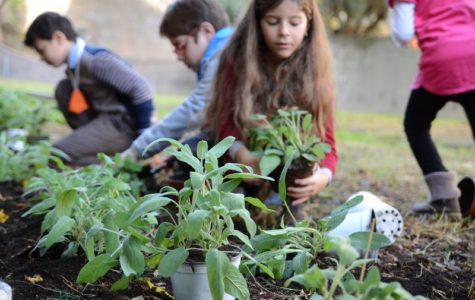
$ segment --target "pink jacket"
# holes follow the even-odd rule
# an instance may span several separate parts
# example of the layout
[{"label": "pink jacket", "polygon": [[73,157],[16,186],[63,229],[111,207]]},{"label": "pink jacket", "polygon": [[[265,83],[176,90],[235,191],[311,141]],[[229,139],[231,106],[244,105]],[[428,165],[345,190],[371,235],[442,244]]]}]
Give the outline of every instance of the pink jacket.
[{"label": "pink jacket", "polygon": [[415,3],[415,33],[422,53],[419,66],[419,73],[415,83],[414,88],[422,86],[431,93],[442,95],[452,95],[468,91],[475,90],[475,1],[471,0],[388,0],[388,4],[392,7],[399,2]]}]

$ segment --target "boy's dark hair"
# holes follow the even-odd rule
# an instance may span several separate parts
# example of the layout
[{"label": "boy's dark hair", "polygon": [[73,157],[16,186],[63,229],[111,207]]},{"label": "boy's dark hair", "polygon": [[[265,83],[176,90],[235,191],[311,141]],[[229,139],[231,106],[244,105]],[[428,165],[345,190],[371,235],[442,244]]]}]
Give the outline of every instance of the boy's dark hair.
[{"label": "boy's dark hair", "polygon": [[77,38],[77,34],[72,25],[70,21],[65,17],[57,13],[53,12],[45,12],[37,17],[32,23],[29,27],[25,36],[24,44],[29,47],[33,47],[35,39],[40,38],[40,39],[51,40],[54,32],[57,31],[63,32],[68,40],[73,41]]},{"label": "boy's dark hair", "polygon": [[209,22],[214,28],[217,31],[224,27],[229,26],[229,22],[228,17],[222,6],[216,0],[178,0],[169,6],[163,17],[159,30],[160,35],[172,38],[180,35],[187,34],[204,22]]}]

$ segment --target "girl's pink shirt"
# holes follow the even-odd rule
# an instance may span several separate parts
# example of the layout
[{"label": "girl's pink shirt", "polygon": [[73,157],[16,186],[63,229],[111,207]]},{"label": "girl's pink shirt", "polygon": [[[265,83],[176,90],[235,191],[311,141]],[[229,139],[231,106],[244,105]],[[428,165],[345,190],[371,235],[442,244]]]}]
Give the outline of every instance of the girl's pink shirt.
[{"label": "girl's pink shirt", "polygon": [[475,90],[475,0],[388,0],[389,4],[392,8],[395,1],[415,4],[415,31],[422,54],[420,61],[418,74],[414,83],[413,88],[423,87],[430,92],[439,95],[452,95],[468,91]]}]

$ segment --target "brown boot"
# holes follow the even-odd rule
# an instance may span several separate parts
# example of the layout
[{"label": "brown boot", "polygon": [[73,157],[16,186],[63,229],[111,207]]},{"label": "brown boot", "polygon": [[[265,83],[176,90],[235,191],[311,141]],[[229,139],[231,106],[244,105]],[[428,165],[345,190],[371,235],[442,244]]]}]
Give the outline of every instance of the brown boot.
[{"label": "brown boot", "polygon": [[410,210],[415,214],[445,214],[453,219],[461,219],[461,211],[458,199],[460,195],[460,191],[457,186],[456,179],[456,174],[453,172],[434,172],[425,176],[425,180],[430,192],[429,200],[427,202],[414,205]]}]

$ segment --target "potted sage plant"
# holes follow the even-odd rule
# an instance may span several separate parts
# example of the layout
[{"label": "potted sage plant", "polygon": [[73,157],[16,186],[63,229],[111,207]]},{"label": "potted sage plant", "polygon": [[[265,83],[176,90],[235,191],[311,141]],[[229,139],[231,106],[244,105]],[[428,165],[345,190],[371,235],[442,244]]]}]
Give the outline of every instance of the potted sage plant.
[{"label": "potted sage plant", "polygon": [[[178,190],[171,187],[165,187],[160,191],[163,197],[144,198],[131,213],[130,220],[132,221],[156,209],[169,215],[170,221],[164,221],[159,226],[151,249],[148,266],[157,269],[158,276],[171,277],[173,291],[177,300],[184,299],[249,299],[250,297],[246,281],[238,269],[241,253],[240,243],[252,248],[250,240],[256,233],[256,225],[245,206],[246,202],[263,209],[267,209],[260,200],[233,192],[243,179],[271,179],[254,173],[251,168],[242,164],[229,163],[219,166],[219,158],[224,155],[234,141],[234,137],[227,137],[210,149],[205,141],[199,142],[195,156],[189,147],[171,139],[160,139],[154,142],[168,142],[172,145],[166,151],[180,161],[191,166],[192,170],[182,189]],[[237,230],[233,221],[236,217],[241,218],[246,226],[244,232]],[[174,197],[176,201],[165,198]]]}]

